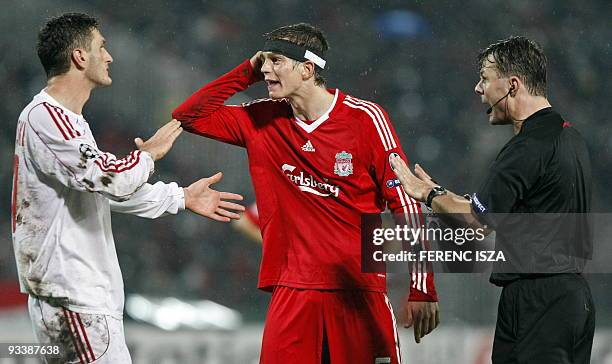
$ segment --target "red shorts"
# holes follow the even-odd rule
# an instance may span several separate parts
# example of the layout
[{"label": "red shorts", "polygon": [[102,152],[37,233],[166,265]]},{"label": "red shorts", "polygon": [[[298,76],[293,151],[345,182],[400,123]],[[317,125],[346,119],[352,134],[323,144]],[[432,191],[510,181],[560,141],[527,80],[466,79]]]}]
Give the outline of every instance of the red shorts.
[{"label": "red shorts", "polygon": [[274,289],[264,329],[260,364],[318,364],[323,363],[344,364],[401,364],[401,358],[396,324],[391,305],[386,295],[381,292],[337,290],[319,290],[297,289],[279,286]]}]

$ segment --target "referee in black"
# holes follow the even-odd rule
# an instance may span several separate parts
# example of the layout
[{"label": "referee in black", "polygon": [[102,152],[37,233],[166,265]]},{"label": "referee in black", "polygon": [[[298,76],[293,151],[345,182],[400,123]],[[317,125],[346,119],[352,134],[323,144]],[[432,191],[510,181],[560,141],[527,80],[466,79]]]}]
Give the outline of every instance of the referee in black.
[{"label": "referee in black", "polygon": [[[462,214],[465,225],[476,227],[488,226],[496,230],[496,247],[505,251],[513,269],[494,269],[490,281],[503,288],[499,304],[492,358],[493,364],[512,363],[556,364],[563,363],[589,363],[595,327],[595,311],[589,287],[581,273],[589,251],[588,242],[576,248],[573,244],[583,241],[589,232],[573,223],[545,220],[551,216],[574,216],[591,212],[591,169],[586,143],[580,134],[553,109],[546,97],[546,56],[537,44],[523,37],[511,37],[489,46],[479,54],[480,79],[474,90],[490,108],[487,112],[491,125],[511,125],[515,134],[500,151],[480,189],[468,199],[455,194],[436,184],[417,163],[413,174],[400,158],[392,158],[391,163],[406,192],[414,198],[424,202],[438,213]],[[500,228],[500,224],[517,216],[530,219],[531,234],[513,234]]]}]

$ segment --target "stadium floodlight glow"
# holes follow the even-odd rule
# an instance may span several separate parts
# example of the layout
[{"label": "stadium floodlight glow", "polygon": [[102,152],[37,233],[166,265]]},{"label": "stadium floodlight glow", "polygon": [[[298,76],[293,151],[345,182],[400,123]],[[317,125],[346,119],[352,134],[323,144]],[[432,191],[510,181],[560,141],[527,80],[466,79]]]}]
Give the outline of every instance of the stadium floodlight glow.
[{"label": "stadium floodlight glow", "polygon": [[126,310],[132,318],[143,321],[152,316],[154,308],[152,303],[147,299],[139,295],[132,295],[129,300],[126,301]]},{"label": "stadium floodlight glow", "polygon": [[152,323],[161,328],[169,331],[178,329],[183,321],[181,315],[182,311],[174,309],[170,307],[166,307],[162,306],[155,310],[154,315],[153,313]]},{"label": "stadium floodlight glow", "polygon": [[239,312],[209,300],[187,301],[173,297],[155,298],[135,294],[127,296],[126,303],[126,312],[132,318],[139,321],[148,323],[164,330],[170,331],[185,328],[199,330],[213,329],[220,330],[234,330],[240,327],[242,323],[242,318]]}]

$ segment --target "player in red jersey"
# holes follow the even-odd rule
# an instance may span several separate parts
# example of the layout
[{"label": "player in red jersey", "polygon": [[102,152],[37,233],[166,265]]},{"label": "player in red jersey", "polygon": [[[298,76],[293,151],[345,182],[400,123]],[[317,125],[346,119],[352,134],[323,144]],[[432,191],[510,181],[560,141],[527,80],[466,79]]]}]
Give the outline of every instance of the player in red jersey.
[{"label": "player in red jersey", "polygon": [[[321,73],[326,67],[324,52],[328,49],[327,41],[319,29],[307,24],[298,24],[279,28],[267,34],[265,48],[231,71],[197,91],[172,113],[187,131],[246,148],[259,211],[259,221],[263,237],[263,254],[258,287],[273,292],[263,336],[261,362],[266,364],[287,363],[401,363],[395,320],[386,292],[386,275],[361,272],[361,215],[381,213],[388,206],[392,212],[402,214],[416,226],[421,206],[404,193],[401,186],[386,182],[396,178],[389,164],[389,156],[395,153],[406,159],[387,114],[379,105],[347,95],[337,89],[327,89]],[[419,271],[414,274],[409,296],[404,309],[408,317],[408,326],[414,322],[416,342],[438,325],[438,304],[432,274]],[[234,106],[223,106],[226,100],[262,79],[266,82],[270,98]]]}]

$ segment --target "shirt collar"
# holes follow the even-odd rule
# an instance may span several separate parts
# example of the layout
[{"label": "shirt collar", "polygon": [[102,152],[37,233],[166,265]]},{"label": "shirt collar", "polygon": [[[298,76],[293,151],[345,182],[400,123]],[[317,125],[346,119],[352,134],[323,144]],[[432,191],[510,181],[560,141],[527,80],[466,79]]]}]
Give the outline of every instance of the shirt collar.
[{"label": "shirt collar", "polygon": [[531,115],[523,121],[521,128],[521,132],[525,131],[530,129],[536,125],[536,122],[534,122],[534,119],[548,115],[552,113],[553,113],[552,107],[548,107],[541,109]]}]

